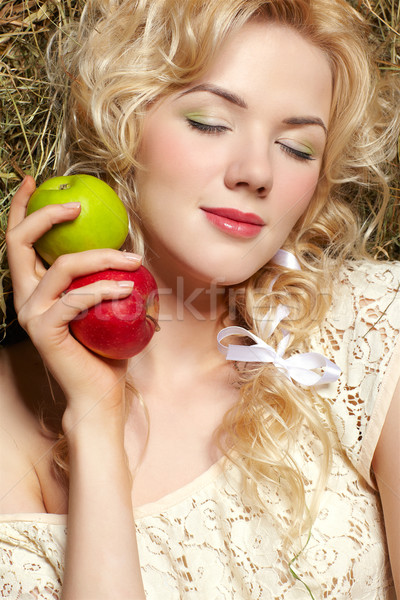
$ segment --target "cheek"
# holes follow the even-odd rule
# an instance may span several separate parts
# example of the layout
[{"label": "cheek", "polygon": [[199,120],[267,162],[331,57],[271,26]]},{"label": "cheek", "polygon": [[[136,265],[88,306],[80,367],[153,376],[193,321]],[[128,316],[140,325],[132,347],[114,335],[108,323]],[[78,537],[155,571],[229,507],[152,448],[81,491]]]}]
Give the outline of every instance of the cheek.
[{"label": "cheek", "polygon": [[184,184],[189,179],[193,178],[200,169],[202,164],[201,157],[196,154],[193,143],[185,133],[177,132],[175,127],[170,127],[166,125],[157,126],[149,124],[144,133],[142,146],[140,154],[140,159],[150,180],[169,183],[173,182],[175,187],[179,183]]},{"label": "cheek", "polygon": [[162,133],[156,136],[150,133],[145,139],[140,155],[140,159],[145,168],[145,172],[151,175],[154,171],[158,173],[166,175],[175,173],[182,162],[182,158],[184,154],[180,142],[172,143],[170,137]]},{"label": "cheek", "polygon": [[278,196],[282,207],[293,212],[294,216],[300,217],[307,208],[318,184],[320,174],[318,170],[314,169],[308,172],[304,167],[303,170],[295,176],[286,179],[278,192]]}]

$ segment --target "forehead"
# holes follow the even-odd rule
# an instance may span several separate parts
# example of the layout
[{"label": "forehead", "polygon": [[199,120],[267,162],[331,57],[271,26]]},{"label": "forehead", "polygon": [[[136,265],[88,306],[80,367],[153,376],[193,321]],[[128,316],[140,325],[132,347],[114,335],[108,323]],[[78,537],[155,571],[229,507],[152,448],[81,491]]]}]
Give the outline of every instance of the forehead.
[{"label": "forehead", "polygon": [[[332,82],[332,73],[329,60],[325,53],[292,28],[282,25],[257,21],[248,23],[239,30],[228,36],[211,62],[201,81],[211,82],[234,91],[244,98],[249,105],[261,97],[272,102],[275,96],[279,97],[279,103],[292,97],[300,104],[305,103],[305,108],[313,109],[313,103],[319,107],[331,98]],[[326,105],[322,109],[326,112]]]}]

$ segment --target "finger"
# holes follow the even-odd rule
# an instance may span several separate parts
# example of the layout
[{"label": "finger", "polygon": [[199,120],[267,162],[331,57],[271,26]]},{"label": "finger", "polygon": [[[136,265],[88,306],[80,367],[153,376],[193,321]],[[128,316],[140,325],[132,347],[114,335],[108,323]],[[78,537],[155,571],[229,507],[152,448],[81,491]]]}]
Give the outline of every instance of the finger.
[{"label": "finger", "polygon": [[127,296],[131,293],[135,283],[131,281],[102,280],[89,285],[69,291],[49,310],[55,314],[60,312],[62,316],[62,321],[69,322],[80,314],[106,300],[120,299]]},{"label": "finger", "polygon": [[19,237],[32,246],[40,238],[55,225],[67,221],[74,220],[80,213],[81,207],[79,202],[71,202],[63,204],[50,204],[39,209],[33,212],[24,219],[14,230],[18,232]]},{"label": "finger", "polygon": [[[6,232],[7,256],[13,282],[14,294],[14,301],[17,305],[18,287],[17,264],[17,260],[19,253],[13,242],[14,232],[16,227],[25,220],[26,208],[30,198],[36,187],[35,180],[30,176],[26,176],[18,190],[15,194],[11,202],[8,218],[8,223]],[[29,264],[34,266],[34,271],[37,271],[39,267],[36,255],[34,258],[30,258]],[[26,254],[22,253],[25,255],[22,261],[23,265],[26,260]],[[15,252],[12,250],[15,248]]]},{"label": "finger", "polygon": [[35,180],[30,176],[26,176],[17,192],[15,194],[11,202],[10,206],[7,231],[13,228],[25,219],[27,205],[32,194],[36,188]]},{"label": "finger", "polygon": [[[23,244],[26,248],[32,249],[33,244],[45,234],[53,225],[74,219],[79,215],[80,209],[80,204],[71,202],[64,204],[54,204],[45,206],[25,217],[13,227],[8,226],[7,231],[8,242]],[[18,221],[21,204],[15,205],[15,215],[13,215],[12,221]],[[18,217],[14,216],[18,213]]]},{"label": "finger", "polygon": [[26,305],[21,312],[22,325],[32,339],[39,352],[44,356],[54,360],[55,353],[64,352],[69,348],[69,356],[76,351],[78,343],[70,333],[69,324],[75,317],[105,300],[118,300],[129,296],[134,286],[133,282],[123,281],[103,280],[82,288],[71,290],[50,307],[46,313],[34,318],[30,318]]},{"label": "finger", "polygon": [[52,336],[52,330],[58,336],[57,330],[64,330],[72,320],[82,313],[105,300],[120,299],[126,297],[131,293],[135,283],[131,281],[102,280],[86,286],[69,291],[55,302],[51,306],[40,320],[33,320],[33,325],[27,323],[26,327],[28,331],[35,339],[35,343],[39,342],[39,346],[41,338],[46,344]]},{"label": "finger", "polygon": [[32,300],[34,300],[37,305],[38,310],[43,311],[47,310],[65,291],[75,278],[82,276],[109,269],[132,271],[137,270],[141,264],[141,257],[138,255],[111,249],[98,249],[82,252],[75,254],[70,254],[59,257],[48,270],[45,276],[38,284],[32,296]]},{"label": "finger", "polygon": [[78,216],[80,209],[79,204],[71,203],[64,205],[50,205],[42,208],[20,221],[22,207],[26,208],[25,198],[21,195],[17,200],[12,220],[16,225],[7,231],[6,237],[8,260],[16,296],[20,296],[20,301],[24,301],[34,290],[39,280],[44,274],[45,270],[33,247],[34,243],[55,224],[74,219]]}]

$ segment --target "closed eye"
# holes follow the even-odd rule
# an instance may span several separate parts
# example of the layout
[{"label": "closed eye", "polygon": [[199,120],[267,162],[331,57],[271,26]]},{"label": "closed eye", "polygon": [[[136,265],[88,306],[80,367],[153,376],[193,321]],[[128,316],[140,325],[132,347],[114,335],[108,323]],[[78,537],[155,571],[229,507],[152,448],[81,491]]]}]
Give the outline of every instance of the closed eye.
[{"label": "closed eye", "polygon": [[282,151],[288,154],[297,160],[304,161],[310,161],[317,160],[310,153],[304,152],[282,143],[282,142],[277,141],[279,142],[276,142],[280,147]]},{"label": "closed eye", "polygon": [[190,118],[186,118],[188,125],[192,128],[207,134],[219,134],[229,130],[229,128],[225,126],[221,125],[213,125],[195,120]]}]

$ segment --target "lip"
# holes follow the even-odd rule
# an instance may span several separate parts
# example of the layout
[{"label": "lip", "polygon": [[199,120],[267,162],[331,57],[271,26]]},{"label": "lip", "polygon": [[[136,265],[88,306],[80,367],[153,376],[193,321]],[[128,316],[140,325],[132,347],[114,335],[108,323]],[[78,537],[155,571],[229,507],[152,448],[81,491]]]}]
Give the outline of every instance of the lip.
[{"label": "lip", "polygon": [[257,215],[252,213],[247,213],[231,208],[214,208],[200,207],[205,214],[206,218],[214,225],[221,230],[236,237],[249,238],[256,237],[260,232],[265,224],[263,220]]}]

